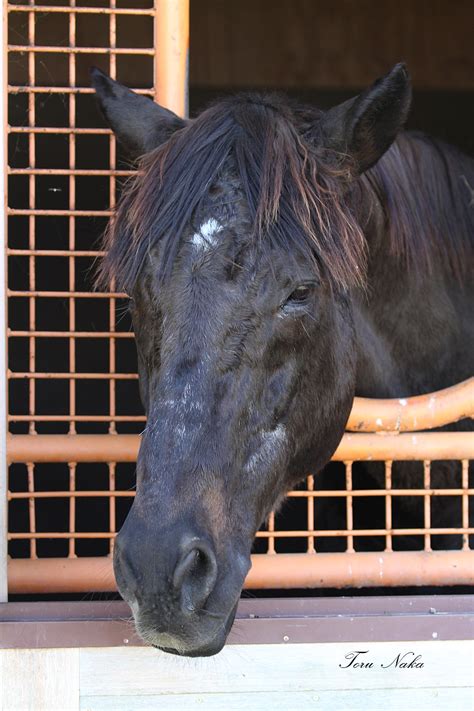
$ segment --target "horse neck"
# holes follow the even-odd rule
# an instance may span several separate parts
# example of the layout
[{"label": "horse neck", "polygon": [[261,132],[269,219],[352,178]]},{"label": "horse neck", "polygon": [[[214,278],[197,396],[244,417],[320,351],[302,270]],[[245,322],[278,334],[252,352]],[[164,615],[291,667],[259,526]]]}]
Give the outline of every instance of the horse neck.
[{"label": "horse neck", "polygon": [[469,377],[468,343],[473,337],[473,324],[469,306],[472,302],[472,284],[462,283],[438,264],[429,276],[419,275],[409,269],[402,259],[392,256],[387,248],[388,237],[383,230],[378,235],[369,263],[368,285],[366,291],[355,291],[352,299],[359,358],[356,388],[357,394],[372,397],[396,397],[436,390]]},{"label": "horse neck", "polygon": [[[474,161],[451,148],[426,138],[404,134],[396,144],[360,182],[360,216],[370,216],[364,227],[369,250],[368,286],[366,292],[354,292],[353,306],[359,353],[359,365],[357,383],[358,394],[370,396],[393,396],[426,391],[447,385],[468,376],[467,343],[472,336],[472,321],[467,278],[463,282],[455,265],[468,259],[474,234],[474,223],[469,190],[458,181],[460,173],[474,187]],[[399,233],[392,228],[400,224],[405,233],[398,243]],[[431,263],[429,272],[425,265],[427,256]]]}]

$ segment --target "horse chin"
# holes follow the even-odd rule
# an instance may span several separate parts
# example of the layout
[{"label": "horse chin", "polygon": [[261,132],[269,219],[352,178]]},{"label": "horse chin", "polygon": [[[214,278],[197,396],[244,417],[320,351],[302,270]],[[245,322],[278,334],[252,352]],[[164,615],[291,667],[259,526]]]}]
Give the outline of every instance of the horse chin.
[{"label": "horse chin", "polygon": [[217,655],[223,649],[229,633],[234,621],[237,609],[237,603],[230,613],[225,623],[212,638],[195,646],[181,640],[175,639],[168,633],[157,635],[156,643],[150,644],[155,648],[167,653],[179,656],[192,657],[205,657]]},{"label": "horse chin", "polygon": [[178,656],[191,657],[206,657],[215,655],[221,651],[225,643],[225,637],[222,642],[218,644],[214,644],[203,647],[200,647],[196,649],[189,649],[181,650],[171,647],[161,647],[157,645],[151,645],[161,651]]}]

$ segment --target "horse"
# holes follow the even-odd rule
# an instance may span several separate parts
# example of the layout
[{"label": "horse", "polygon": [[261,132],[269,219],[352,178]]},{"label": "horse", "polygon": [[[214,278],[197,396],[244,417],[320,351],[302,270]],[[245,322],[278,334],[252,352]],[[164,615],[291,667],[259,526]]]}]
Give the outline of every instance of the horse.
[{"label": "horse", "polygon": [[124,189],[105,236],[106,255],[99,268],[98,285],[114,284],[129,295],[138,356],[140,393],[148,419],[138,454],[136,498],[114,545],[114,569],[119,591],[132,609],[138,634],[151,645],[177,655],[204,656],[220,652],[230,631],[247,571],[254,535],[268,515],[309,472],[320,473],[341,441],[354,397],[402,397],[434,391],[470,377],[473,339],[472,281],[467,278],[472,264],[474,161],[457,150],[423,134],[402,131],[411,104],[411,82],[404,64],[399,64],[359,95],[327,111],[295,103],[275,93],[243,93],[217,101],[193,119],[184,119],[93,69],[92,80],[103,116],[137,165],[137,172]]}]

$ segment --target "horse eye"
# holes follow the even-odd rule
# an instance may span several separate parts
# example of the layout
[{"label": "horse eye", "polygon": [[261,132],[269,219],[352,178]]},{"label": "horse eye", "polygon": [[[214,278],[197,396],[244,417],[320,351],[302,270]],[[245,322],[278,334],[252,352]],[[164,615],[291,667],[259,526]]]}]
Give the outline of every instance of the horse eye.
[{"label": "horse eye", "polygon": [[282,306],[291,305],[300,305],[305,304],[312,292],[312,285],[308,284],[304,284],[299,286],[289,295],[285,301]]}]

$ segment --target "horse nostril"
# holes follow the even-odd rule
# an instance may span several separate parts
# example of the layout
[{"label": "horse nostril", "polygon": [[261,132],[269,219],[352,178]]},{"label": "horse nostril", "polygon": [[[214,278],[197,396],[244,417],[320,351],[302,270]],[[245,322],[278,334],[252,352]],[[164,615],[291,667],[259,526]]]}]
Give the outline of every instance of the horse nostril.
[{"label": "horse nostril", "polygon": [[217,578],[217,563],[215,555],[210,546],[206,541],[195,538],[189,541],[184,547],[173,574],[173,586],[181,595],[181,605],[184,612],[192,613],[202,608],[213,589]]}]

